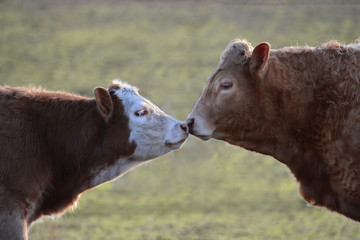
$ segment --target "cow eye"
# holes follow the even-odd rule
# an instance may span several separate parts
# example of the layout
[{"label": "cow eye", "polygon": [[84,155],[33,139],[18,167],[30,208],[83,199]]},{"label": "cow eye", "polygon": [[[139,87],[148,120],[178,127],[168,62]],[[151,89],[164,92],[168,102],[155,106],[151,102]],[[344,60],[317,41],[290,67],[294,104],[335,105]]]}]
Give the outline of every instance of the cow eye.
[{"label": "cow eye", "polygon": [[137,117],[142,117],[147,115],[148,113],[149,112],[145,109],[141,109],[136,111],[135,110],[134,115]]},{"label": "cow eye", "polygon": [[221,83],[220,87],[222,88],[220,89],[229,89],[234,85],[230,82],[224,82],[226,83]]}]

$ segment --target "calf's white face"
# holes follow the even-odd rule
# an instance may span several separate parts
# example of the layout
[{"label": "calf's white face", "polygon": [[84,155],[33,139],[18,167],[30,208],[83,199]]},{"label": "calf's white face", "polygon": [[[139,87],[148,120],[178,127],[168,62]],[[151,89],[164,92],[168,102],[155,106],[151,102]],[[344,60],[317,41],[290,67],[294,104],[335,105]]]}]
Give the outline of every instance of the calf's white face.
[{"label": "calf's white face", "polygon": [[188,136],[189,132],[187,124],[178,121],[165,113],[147,99],[139,95],[137,88],[125,83],[115,80],[109,89],[109,91],[102,88],[98,88],[94,90],[98,105],[99,112],[103,116],[105,120],[111,117],[111,112],[106,109],[112,109],[112,104],[110,98],[110,94],[119,98],[123,106],[124,114],[128,119],[128,127],[130,131],[130,135],[128,141],[129,145],[135,145],[135,150],[131,155],[122,157],[112,164],[108,164],[97,166],[92,170],[93,178],[89,185],[84,186],[84,190],[93,187],[116,178],[147,160],[155,158],[174,150],[180,148]]},{"label": "calf's white face", "polygon": [[124,106],[125,112],[129,119],[129,127],[131,132],[129,142],[134,142],[136,145],[136,149],[130,160],[146,160],[160,156],[172,150],[180,148],[185,141],[188,135],[188,129],[187,125],[178,121],[165,113],[147,99],[141,96],[138,92],[136,88],[124,83],[115,80],[114,83],[119,85],[119,89],[115,90],[115,94],[122,102]]}]

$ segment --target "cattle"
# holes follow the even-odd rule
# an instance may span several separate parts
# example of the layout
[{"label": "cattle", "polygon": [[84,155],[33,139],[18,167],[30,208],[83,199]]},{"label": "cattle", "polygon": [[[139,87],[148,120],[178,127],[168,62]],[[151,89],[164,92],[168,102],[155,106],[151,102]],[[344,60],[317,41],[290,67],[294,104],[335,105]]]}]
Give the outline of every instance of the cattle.
[{"label": "cattle", "polygon": [[225,141],[248,150],[272,156],[290,169],[300,185],[300,193],[305,200],[313,205],[325,207],[360,222],[360,43],[345,45],[333,41],[314,47],[288,47],[276,50],[271,50],[270,44],[265,42],[259,44],[254,48],[245,40],[236,39],[230,42],[220,58],[219,64],[208,79],[204,88],[187,119],[190,129],[190,133],[204,140],[212,138]]},{"label": "cattle", "polygon": [[188,135],[188,128],[186,124],[178,121],[166,114],[148,100],[140,95],[135,87],[120,81],[114,81],[107,89],[100,87],[94,89],[94,99],[64,92],[56,92],[32,87],[24,88],[0,87],[0,240],[28,240],[28,227],[35,221],[43,216],[60,213],[74,204],[82,193],[105,182],[115,179],[141,163],[181,147]]}]

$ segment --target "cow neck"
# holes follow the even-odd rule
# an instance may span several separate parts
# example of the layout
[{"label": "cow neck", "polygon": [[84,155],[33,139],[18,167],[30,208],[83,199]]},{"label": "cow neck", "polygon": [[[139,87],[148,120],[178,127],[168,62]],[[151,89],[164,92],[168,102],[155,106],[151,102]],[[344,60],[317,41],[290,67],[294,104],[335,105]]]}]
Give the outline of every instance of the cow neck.
[{"label": "cow neck", "polygon": [[59,167],[66,168],[70,171],[77,170],[81,168],[87,167],[88,158],[90,157],[93,152],[94,147],[100,147],[103,143],[106,125],[97,112],[95,99],[78,99],[76,100],[59,100],[52,104],[50,103],[48,108],[52,109],[45,114],[46,118],[46,122],[44,132],[45,138],[47,142],[47,146],[49,150],[49,154],[53,164]]},{"label": "cow neck", "polygon": [[271,57],[268,62],[269,66],[267,71],[264,76],[259,85],[259,104],[266,119],[267,125],[263,127],[264,131],[262,136],[269,136],[270,141],[266,141],[259,144],[260,152],[274,157],[281,162],[289,165],[293,161],[300,156],[302,148],[301,143],[307,131],[307,126],[309,119],[313,116],[313,112],[309,106],[312,102],[312,97],[311,92],[307,92],[299,82],[303,81],[301,77],[294,78],[293,76],[302,76],[304,69],[298,69],[291,67],[285,58],[280,61],[275,57]]},{"label": "cow neck", "polygon": [[[317,125],[323,125],[322,121],[327,118],[322,116],[326,109],[316,97],[317,92],[324,92],[324,89],[336,89],[328,79],[324,79],[323,72],[316,64],[320,57],[309,48],[303,50],[304,54],[286,52],[285,56],[282,52],[275,51],[269,61],[269,69],[263,81],[264,91],[267,100],[274,103],[273,107],[264,109],[265,113],[264,115],[271,116],[271,124],[275,126],[276,137],[279,146],[277,151],[271,155],[281,161],[287,163],[291,169],[293,165],[297,165],[304,162],[305,155],[312,155],[309,149],[312,149],[312,139]],[[330,99],[330,95],[324,98]]]},{"label": "cow neck", "polygon": [[28,218],[29,222],[34,221],[42,215],[48,215],[62,211],[69,206],[75,203],[80,193],[88,189],[89,184],[95,176],[93,170],[99,166],[112,164],[121,157],[130,155],[134,151],[134,147],[128,143],[129,132],[127,118],[115,112],[111,121],[119,121],[118,125],[123,127],[119,129],[112,129],[112,122],[106,123],[97,111],[96,101],[93,99],[58,99],[55,101],[49,101],[44,104],[39,104],[36,107],[37,113],[41,114],[40,124],[42,133],[45,137],[47,152],[44,161],[51,165],[50,176],[50,182],[46,188],[37,206],[37,210]]}]

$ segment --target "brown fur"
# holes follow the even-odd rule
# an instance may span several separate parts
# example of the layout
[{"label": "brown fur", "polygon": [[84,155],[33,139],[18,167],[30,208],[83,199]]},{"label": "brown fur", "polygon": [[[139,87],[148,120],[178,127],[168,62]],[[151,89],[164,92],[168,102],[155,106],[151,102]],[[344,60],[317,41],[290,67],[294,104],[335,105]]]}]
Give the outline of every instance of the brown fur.
[{"label": "brown fur", "polygon": [[123,113],[123,107],[119,98],[111,95],[111,104],[105,104],[112,112],[108,119],[104,119],[99,108],[97,100],[62,92],[54,92],[31,88],[20,88],[0,87],[0,239],[27,239],[27,226],[43,215],[47,215],[62,212],[76,201],[80,193],[92,187],[90,183],[94,173],[90,171],[98,166],[112,165],[117,159],[131,155],[135,149],[135,145],[128,143],[130,132],[128,128],[128,119]]},{"label": "brown fur", "polygon": [[[188,120],[192,125],[190,132],[204,138],[214,137],[250,150],[273,156],[288,166],[300,183],[300,192],[305,199],[312,204],[325,207],[360,222],[360,45],[343,45],[333,41],[314,48],[306,47],[291,47],[267,52],[271,47],[266,43],[260,44],[254,50],[249,43],[238,40],[231,42],[222,57],[219,66],[210,77],[202,94],[190,115]],[[233,89],[228,91],[219,90],[219,83],[230,78],[233,83]],[[207,137],[203,136],[204,129],[212,134]]]}]

